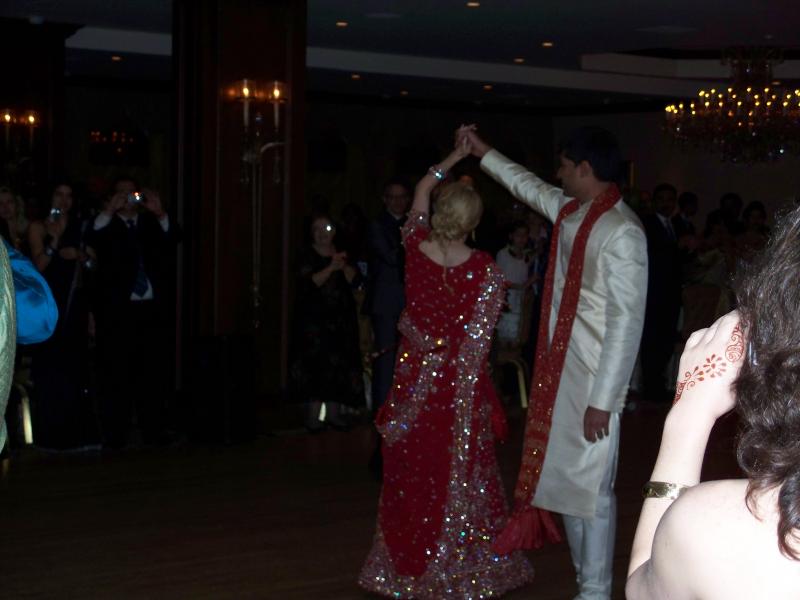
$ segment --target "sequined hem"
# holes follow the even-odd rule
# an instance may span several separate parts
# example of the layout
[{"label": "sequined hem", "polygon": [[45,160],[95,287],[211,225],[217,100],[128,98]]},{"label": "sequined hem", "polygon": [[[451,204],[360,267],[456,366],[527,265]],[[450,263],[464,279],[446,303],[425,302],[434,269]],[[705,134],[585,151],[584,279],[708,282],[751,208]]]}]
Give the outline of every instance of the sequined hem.
[{"label": "sequined hem", "polygon": [[522,553],[516,552],[506,556],[493,556],[485,562],[467,565],[461,570],[446,573],[435,567],[435,563],[431,563],[427,571],[420,577],[398,575],[394,571],[380,528],[376,533],[375,541],[370,554],[359,577],[358,584],[366,590],[381,595],[397,599],[439,600],[448,599],[469,599],[474,600],[499,597],[512,590],[532,582],[534,578],[534,570]]}]

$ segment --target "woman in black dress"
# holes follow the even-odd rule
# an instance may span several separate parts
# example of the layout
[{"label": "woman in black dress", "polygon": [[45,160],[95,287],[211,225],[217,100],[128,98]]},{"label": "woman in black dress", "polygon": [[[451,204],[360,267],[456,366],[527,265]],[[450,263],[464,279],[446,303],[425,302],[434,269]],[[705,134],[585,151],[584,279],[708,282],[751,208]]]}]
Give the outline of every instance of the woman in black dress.
[{"label": "woman in black dress", "polygon": [[33,347],[32,377],[34,384],[32,411],[34,442],[37,446],[58,449],[78,448],[98,443],[98,428],[91,400],[87,393],[88,367],[88,307],[83,284],[88,257],[83,243],[84,225],[77,216],[69,183],[60,182],[52,188],[48,216],[31,224],[28,237],[32,260],[49,285],[59,310],[59,318],[55,332],[49,340]]},{"label": "woman in black dress", "polygon": [[327,216],[317,216],[311,223],[312,244],[301,253],[296,299],[294,351],[291,373],[297,396],[308,403],[306,426],[312,433],[321,430],[324,426],[320,419],[321,407],[325,404],[325,421],[334,428],[343,429],[347,425],[341,414],[342,406],[359,407],[364,406],[363,378],[359,345],[356,305],[353,295],[353,287],[358,285],[359,271],[348,262],[346,253],[338,251],[334,243],[335,226]]}]

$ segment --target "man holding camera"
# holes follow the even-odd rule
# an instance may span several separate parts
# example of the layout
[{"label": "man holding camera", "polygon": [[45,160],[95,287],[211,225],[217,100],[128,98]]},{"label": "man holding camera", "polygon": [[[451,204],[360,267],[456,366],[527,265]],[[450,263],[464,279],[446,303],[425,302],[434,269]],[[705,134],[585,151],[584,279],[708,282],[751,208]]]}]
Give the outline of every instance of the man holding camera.
[{"label": "man holding camera", "polygon": [[174,315],[175,251],[179,238],[179,230],[165,211],[158,193],[151,190],[139,191],[131,178],[120,178],[114,183],[113,194],[94,222],[91,243],[97,255],[94,304],[104,445],[117,449],[127,444],[131,421],[131,411],[135,406],[138,426],[145,444],[161,444],[167,441],[164,413],[166,397],[171,388],[173,375]]}]

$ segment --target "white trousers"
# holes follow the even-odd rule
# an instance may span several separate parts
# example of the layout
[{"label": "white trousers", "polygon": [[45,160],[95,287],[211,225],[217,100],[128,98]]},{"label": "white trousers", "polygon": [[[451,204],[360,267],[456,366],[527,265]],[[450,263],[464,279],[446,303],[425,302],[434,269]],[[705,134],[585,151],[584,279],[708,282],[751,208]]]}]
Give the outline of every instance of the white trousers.
[{"label": "white trousers", "polygon": [[610,445],[607,463],[600,486],[596,506],[596,512],[593,519],[585,519],[563,514],[563,520],[575,570],[579,593],[574,600],[610,600],[611,596],[617,505],[614,491],[620,436],[620,415],[614,412],[611,416],[609,441]]}]

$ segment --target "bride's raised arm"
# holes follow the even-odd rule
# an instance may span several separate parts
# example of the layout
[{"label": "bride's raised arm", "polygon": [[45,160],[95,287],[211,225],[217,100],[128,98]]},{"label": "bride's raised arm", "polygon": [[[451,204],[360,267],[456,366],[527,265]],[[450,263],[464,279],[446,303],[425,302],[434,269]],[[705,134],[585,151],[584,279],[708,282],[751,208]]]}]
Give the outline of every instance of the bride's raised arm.
[{"label": "bride's raised arm", "polygon": [[413,212],[430,213],[430,195],[432,191],[446,176],[448,171],[456,164],[465,157],[470,154],[471,150],[469,139],[465,136],[459,137],[457,132],[456,146],[452,152],[443,160],[439,163],[430,167],[425,175],[416,184],[413,203],[411,209]]}]

